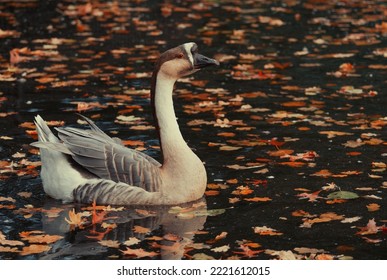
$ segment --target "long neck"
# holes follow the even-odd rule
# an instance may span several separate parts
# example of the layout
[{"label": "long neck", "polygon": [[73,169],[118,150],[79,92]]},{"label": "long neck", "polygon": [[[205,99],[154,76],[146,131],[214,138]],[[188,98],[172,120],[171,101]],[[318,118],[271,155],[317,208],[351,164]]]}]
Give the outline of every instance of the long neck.
[{"label": "long neck", "polygon": [[173,104],[173,98],[172,96],[175,80],[170,78],[159,72],[155,72],[152,83],[152,91],[151,93],[152,103],[154,110],[154,115],[156,122],[156,128],[158,129],[160,141],[161,150],[164,164],[172,161],[185,153],[192,153],[182,136],[177,122]]}]

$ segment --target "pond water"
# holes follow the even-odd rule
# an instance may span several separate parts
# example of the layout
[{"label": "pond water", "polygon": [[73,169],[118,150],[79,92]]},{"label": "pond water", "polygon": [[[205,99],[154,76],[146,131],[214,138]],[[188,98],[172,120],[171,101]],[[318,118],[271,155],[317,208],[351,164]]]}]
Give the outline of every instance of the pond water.
[{"label": "pond water", "polygon": [[[385,1],[222,1],[122,1],[1,1],[0,9],[0,259],[240,259],[386,259],[386,203],[387,109],[386,86],[387,29]],[[180,129],[189,145],[205,163],[208,175],[208,186],[205,197],[198,202],[172,207],[130,207],[63,204],[46,196],[39,177],[40,161],[38,150],[28,145],[36,139],[33,117],[38,113],[53,126],[67,125],[82,126],[76,113],[81,112],[94,120],[99,127],[110,135],[126,140],[127,145],[159,159],[160,154],[149,101],[149,80],[154,62],[160,52],[188,41],[196,41],[202,54],[219,59],[220,67],[205,69],[177,83],[174,98]],[[71,213],[82,219],[83,226],[70,226]]]}]

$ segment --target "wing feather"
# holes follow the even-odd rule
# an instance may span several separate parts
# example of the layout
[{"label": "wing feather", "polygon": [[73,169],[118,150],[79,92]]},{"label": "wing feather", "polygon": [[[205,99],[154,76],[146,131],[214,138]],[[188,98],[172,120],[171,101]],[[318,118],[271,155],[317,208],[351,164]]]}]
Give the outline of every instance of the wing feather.
[{"label": "wing feather", "polygon": [[76,128],[67,127],[63,128],[57,128],[59,137],[63,142],[65,146],[72,154],[72,158],[79,164],[95,175],[102,179],[108,179],[117,182],[122,182],[132,186],[137,186],[143,188],[148,191],[155,191],[160,184],[160,168],[161,164],[151,157],[145,154],[121,145],[117,139],[113,139],[104,133],[90,120],[86,118],[92,130],[84,130]]}]

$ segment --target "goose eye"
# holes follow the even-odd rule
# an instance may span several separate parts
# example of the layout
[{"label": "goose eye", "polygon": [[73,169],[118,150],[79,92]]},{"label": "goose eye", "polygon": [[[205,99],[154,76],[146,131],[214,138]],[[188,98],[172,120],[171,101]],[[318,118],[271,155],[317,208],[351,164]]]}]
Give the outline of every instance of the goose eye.
[{"label": "goose eye", "polygon": [[180,53],[175,57],[179,58],[183,58],[184,56],[184,54],[182,53]]}]

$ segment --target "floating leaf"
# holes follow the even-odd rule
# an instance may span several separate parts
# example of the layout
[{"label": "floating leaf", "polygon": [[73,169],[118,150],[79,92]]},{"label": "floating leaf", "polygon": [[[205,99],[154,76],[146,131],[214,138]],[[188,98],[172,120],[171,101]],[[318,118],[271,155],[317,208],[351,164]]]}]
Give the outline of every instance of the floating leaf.
[{"label": "floating leaf", "polygon": [[124,255],[128,255],[137,257],[138,258],[150,257],[154,257],[159,255],[159,253],[153,252],[149,252],[144,250],[140,248],[141,249],[132,249],[128,248],[125,250],[120,250]]},{"label": "floating leaf", "polygon": [[222,253],[229,251],[230,247],[229,245],[223,245],[225,246],[215,247],[217,248],[212,248],[211,251],[216,252],[224,252]]},{"label": "floating leaf", "polygon": [[52,246],[44,245],[33,244],[28,246],[23,247],[21,253],[20,251],[20,255],[24,256],[26,255],[37,254],[48,251],[52,248],[50,247]]},{"label": "floating leaf", "polygon": [[332,193],[327,196],[328,199],[355,199],[360,197],[356,194],[356,193],[348,191],[338,191],[333,193]]}]

